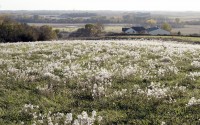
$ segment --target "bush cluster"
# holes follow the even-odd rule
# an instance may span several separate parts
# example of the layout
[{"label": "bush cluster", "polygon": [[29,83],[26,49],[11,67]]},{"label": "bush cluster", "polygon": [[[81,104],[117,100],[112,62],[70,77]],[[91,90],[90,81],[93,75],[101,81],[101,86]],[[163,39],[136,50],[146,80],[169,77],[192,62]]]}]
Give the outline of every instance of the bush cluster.
[{"label": "bush cluster", "polygon": [[0,19],[0,42],[20,42],[37,41],[43,41],[55,39],[57,38],[57,35],[55,31],[53,31],[52,27],[48,26],[45,25],[40,27],[32,26],[26,25],[28,24],[20,23],[16,22],[9,19]]},{"label": "bush cluster", "polygon": [[104,28],[105,27],[101,24],[97,23],[98,24],[86,24],[84,28],[80,28],[76,31],[70,34],[69,36],[72,37],[95,37],[100,36]]}]

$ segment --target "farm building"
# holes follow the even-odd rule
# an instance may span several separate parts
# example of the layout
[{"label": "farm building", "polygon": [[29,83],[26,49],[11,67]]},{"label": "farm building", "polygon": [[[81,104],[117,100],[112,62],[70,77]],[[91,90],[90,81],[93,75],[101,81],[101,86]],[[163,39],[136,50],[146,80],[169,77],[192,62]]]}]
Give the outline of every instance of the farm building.
[{"label": "farm building", "polygon": [[153,35],[170,35],[170,32],[162,29],[158,27],[154,27],[146,29],[148,33],[148,34]]},{"label": "farm building", "polygon": [[144,27],[138,26],[138,27],[124,28],[122,28],[122,30],[124,33],[131,34],[147,34],[148,33]]},{"label": "farm building", "polygon": [[144,27],[140,26],[138,27],[124,28],[122,28],[122,31],[127,34],[143,34],[158,35],[170,35],[170,32],[165,30],[158,27],[154,27],[146,29]]}]

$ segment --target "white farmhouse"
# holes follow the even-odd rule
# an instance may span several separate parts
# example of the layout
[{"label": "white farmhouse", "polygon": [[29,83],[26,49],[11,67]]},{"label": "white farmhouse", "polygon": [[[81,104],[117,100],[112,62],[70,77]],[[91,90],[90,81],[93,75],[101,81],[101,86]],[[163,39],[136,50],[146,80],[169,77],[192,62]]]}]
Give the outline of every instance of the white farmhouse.
[{"label": "white farmhouse", "polygon": [[149,34],[152,35],[170,35],[170,32],[162,29],[158,27],[154,27],[146,29]]},{"label": "white farmhouse", "polygon": [[128,34],[136,34],[136,31],[132,28],[130,28],[126,30],[125,33]]}]

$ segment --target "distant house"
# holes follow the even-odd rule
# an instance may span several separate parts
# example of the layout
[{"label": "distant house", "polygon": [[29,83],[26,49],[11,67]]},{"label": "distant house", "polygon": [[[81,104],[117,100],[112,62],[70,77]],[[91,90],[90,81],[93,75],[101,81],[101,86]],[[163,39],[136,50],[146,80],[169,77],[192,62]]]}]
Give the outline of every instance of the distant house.
[{"label": "distant house", "polygon": [[131,28],[122,28],[122,32],[124,32],[124,33],[129,29]]},{"label": "distant house", "polygon": [[154,35],[170,35],[170,32],[165,30],[158,27],[151,27],[153,28],[149,28],[145,30],[149,33],[147,34]]},{"label": "distant house", "polygon": [[131,34],[147,34],[148,33],[144,27],[138,26],[138,27],[124,28],[122,28],[122,30],[124,33]]}]

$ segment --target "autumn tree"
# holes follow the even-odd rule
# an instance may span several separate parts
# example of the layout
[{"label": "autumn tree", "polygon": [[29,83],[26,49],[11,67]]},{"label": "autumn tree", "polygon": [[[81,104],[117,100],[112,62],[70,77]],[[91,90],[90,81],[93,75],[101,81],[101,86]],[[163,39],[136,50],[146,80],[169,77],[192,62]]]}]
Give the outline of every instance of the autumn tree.
[{"label": "autumn tree", "polygon": [[145,22],[150,25],[151,26],[152,26],[156,25],[157,21],[153,19],[150,19]]},{"label": "autumn tree", "polygon": [[72,34],[69,35],[72,37],[94,37],[99,36],[102,32],[104,28],[104,26],[102,24],[98,23],[94,24],[86,24],[84,28],[81,28],[77,30],[77,31],[72,33]]},{"label": "autumn tree", "polygon": [[177,24],[181,23],[180,22],[180,18],[175,18],[176,25]]},{"label": "autumn tree", "polygon": [[171,25],[170,24],[165,22],[166,23],[163,23],[161,28],[165,30],[170,32],[172,29]]},{"label": "autumn tree", "polygon": [[96,23],[94,26],[95,31],[94,35],[97,36],[98,36],[103,32],[104,28],[103,24],[99,23]]},{"label": "autumn tree", "polygon": [[40,34],[39,37],[39,41],[50,40],[58,38],[57,37],[56,33],[57,32],[53,31],[52,27],[45,25],[43,27],[42,25],[39,29]]}]

